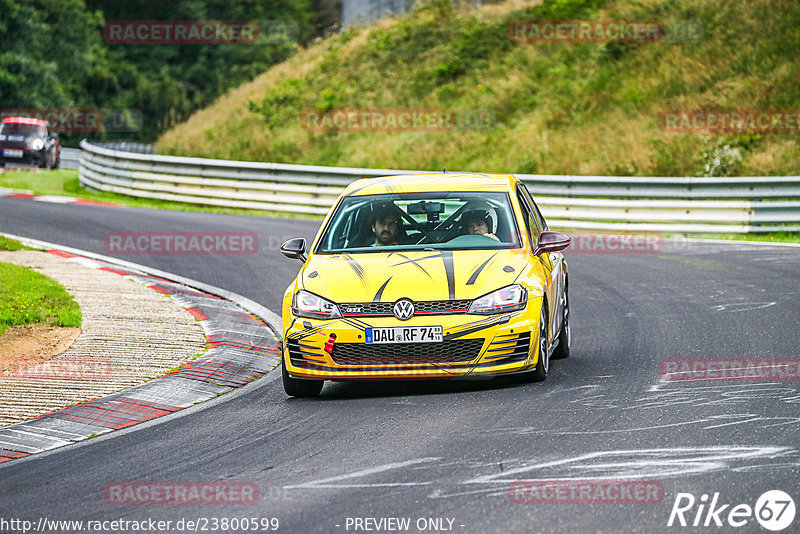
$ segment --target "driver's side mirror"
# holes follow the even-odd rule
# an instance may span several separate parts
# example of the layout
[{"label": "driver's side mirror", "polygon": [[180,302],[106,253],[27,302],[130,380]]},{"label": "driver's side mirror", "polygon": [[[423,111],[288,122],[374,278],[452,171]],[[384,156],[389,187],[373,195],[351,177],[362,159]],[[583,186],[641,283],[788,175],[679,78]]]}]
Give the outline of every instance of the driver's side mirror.
[{"label": "driver's side mirror", "polygon": [[50,136],[52,139],[57,140],[59,139],[59,134],[57,133],[51,133]]},{"label": "driver's side mirror", "polygon": [[305,251],[306,247],[306,240],[303,238],[293,238],[283,243],[280,248],[281,253],[285,256],[291,259],[298,259],[304,262],[306,261]]},{"label": "driver's side mirror", "polygon": [[538,255],[547,252],[547,253],[560,251],[570,246],[571,238],[567,235],[562,233],[547,230],[540,233],[538,244],[534,250],[534,255]]}]

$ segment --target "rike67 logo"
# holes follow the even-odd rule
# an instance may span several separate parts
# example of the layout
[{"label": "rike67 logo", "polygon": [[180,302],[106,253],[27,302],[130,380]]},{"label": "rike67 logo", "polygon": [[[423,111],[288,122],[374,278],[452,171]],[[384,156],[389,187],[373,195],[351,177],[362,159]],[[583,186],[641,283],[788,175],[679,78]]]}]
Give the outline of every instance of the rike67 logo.
[{"label": "rike67 logo", "polygon": [[780,490],[771,490],[762,494],[756,501],[754,506],[744,503],[739,504],[725,503],[720,499],[720,493],[715,492],[709,501],[709,494],[703,494],[698,500],[692,493],[677,493],[670,515],[667,526],[698,527],[729,527],[738,528],[750,524],[754,518],[764,529],[772,531],[781,531],[789,527],[794,521],[796,509],[792,497]]}]

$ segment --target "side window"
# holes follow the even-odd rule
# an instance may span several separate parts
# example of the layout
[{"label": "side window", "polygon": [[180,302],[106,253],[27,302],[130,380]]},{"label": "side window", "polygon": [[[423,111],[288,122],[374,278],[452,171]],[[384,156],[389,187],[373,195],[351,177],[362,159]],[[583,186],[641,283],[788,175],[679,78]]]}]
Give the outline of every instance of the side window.
[{"label": "side window", "polygon": [[535,219],[530,208],[521,191],[518,189],[517,196],[523,215],[524,220],[532,248],[536,247],[538,243],[539,230]]},{"label": "side window", "polygon": [[548,228],[547,225],[536,204],[533,200],[527,188],[524,183],[520,183],[523,195],[528,202],[529,206],[531,206],[533,214],[537,222],[537,225],[540,231],[542,231]]},{"label": "side window", "polygon": [[531,204],[533,207],[533,213],[537,221],[537,224],[541,231],[547,230],[548,228],[547,224],[540,212],[538,207],[535,202],[531,200]]}]

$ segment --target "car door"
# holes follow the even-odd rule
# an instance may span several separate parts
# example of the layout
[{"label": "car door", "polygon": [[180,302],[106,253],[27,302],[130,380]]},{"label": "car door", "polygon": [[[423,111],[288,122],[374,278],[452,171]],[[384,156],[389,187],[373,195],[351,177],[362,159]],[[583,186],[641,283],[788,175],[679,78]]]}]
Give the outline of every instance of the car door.
[{"label": "car door", "polygon": [[[549,332],[552,340],[562,328],[564,299],[562,298],[565,285],[565,276],[566,268],[563,253],[559,252],[541,253],[540,258],[547,271],[547,277],[545,290],[549,309]],[[539,232],[549,229],[535,202],[524,184],[520,182],[519,191],[527,210]]]},{"label": "car door", "polygon": [[[549,254],[554,269],[553,278],[557,281],[557,285],[555,289],[556,304],[554,308],[555,317],[553,333],[559,333],[561,330],[564,317],[564,306],[566,301],[565,296],[567,280],[567,266],[566,259],[562,251],[557,251]],[[543,230],[550,230],[548,226],[535,202],[531,197],[525,185],[523,183],[523,190],[530,200],[534,209],[534,214],[541,226]]]},{"label": "car door", "polygon": [[[557,284],[553,281],[558,278],[553,274],[554,266],[552,259],[552,253],[540,253],[531,260],[539,261],[543,268],[545,279],[545,285],[544,292],[546,296],[548,307],[548,321],[549,343],[552,343],[552,337],[557,325],[553,322],[557,316],[558,300]],[[538,242],[539,235],[543,229],[542,223],[536,218],[535,205],[525,189],[523,184],[519,183],[517,187],[517,198],[522,211],[523,217],[530,241],[532,249],[535,249]]]}]

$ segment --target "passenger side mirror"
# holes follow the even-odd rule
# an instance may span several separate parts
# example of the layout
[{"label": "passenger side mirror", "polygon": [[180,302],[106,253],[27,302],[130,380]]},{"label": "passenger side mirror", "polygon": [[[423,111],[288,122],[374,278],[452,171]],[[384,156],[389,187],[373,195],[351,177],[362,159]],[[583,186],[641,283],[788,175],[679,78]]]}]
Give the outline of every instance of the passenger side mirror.
[{"label": "passenger side mirror", "polygon": [[283,243],[280,248],[281,253],[285,256],[291,259],[298,259],[305,263],[306,259],[305,253],[306,245],[306,240],[303,238],[293,238]]},{"label": "passenger side mirror", "polygon": [[571,238],[567,235],[559,232],[549,231],[544,231],[540,233],[538,244],[534,250],[534,254],[537,255],[547,252],[547,253],[560,251],[568,247],[571,242]]}]

